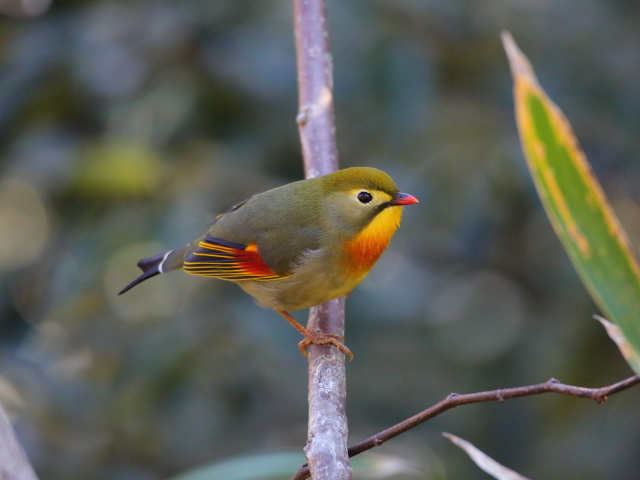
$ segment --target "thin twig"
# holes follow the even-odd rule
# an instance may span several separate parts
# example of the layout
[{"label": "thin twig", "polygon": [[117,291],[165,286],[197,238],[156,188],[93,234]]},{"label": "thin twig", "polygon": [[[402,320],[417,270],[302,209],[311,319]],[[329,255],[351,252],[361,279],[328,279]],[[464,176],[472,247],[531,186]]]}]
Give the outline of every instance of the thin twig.
[{"label": "thin twig", "polygon": [[[452,408],[464,405],[483,402],[496,401],[502,403],[509,399],[548,393],[555,393],[594,400],[599,404],[604,403],[609,396],[627,389],[640,383],[640,376],[633,376],[611,385],[600,388],[589,388],[564,384],[553,378],[543,383],[533,385],[482,392],[467,394],[460,394],[452,393],[440,402],[417,414],[347,449],[351,457],[382,444],[395,437]],[[304,480],[310,476],[308,467],[305,463],[291,480]]]},{"label": "thin twig", "polygon": [[[314,177],[332,172],[338,169],[332,87],[332,61],[329,49],[324,0],[294,0],[294,18],[299,94],[299,112],[297,119],[301,141],[306,177]],[[352,477],[347,453],[346,378],[343,354],[334,347],[311,345],[309,349],[309,422],[307,445],[305,451],[315,480],[347,480]],[[308,324],[309,329],[344,337],[344,298],[340,298],[311,309]]]}]

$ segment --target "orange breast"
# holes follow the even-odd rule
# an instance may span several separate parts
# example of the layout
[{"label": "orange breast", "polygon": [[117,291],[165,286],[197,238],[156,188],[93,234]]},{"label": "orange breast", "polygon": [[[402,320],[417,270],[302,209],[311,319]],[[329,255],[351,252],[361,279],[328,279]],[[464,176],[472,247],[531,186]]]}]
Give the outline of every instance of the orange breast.
[{"label": "orange breast", "polygon": [[351,274],[355,276],[361,276],[366,274],[370,270],[389,244],[393,235],[400,224],[402,212],[402,207],[391,207],[384,210],[374,218],[372,222],[362,231],[344,245],[345,261],[345,269]]}]

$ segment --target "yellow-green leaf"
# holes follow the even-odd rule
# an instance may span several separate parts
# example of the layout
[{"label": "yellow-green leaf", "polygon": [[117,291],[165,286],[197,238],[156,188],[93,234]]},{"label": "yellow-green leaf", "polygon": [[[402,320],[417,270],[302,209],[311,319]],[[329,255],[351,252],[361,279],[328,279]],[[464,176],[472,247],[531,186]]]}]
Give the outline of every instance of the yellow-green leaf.
[{"label": "yellow-green leaf", "polygon": [[503,44],[508,57],[514,81],[514,95],[518,128],[521,142],[533,180],[550,220],[588,291],[605,315],[616,323],[634,350],[640,353],[640,270],[625,233],[609,204],[581,149],[568,121],[561,111],[547,96],[538,83],[531,65],[508,33],[503,33]]}]

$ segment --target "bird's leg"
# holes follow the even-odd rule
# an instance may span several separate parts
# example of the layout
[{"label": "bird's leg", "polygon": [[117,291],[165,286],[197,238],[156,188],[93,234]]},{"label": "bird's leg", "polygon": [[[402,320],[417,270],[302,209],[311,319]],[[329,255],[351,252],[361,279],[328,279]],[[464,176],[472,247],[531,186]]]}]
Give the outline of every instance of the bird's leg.
[{"label": "bird's leg", "polygon": [[308,356],[307,349],[310,344],[323,345],[333,345],[344,354],[349,356],[352,361],[353,359],[353,353],[340,341],[345,338],[338,335],[324,333],[319,331],[315,332],[310,330],[299,323],[295,318],[285,311],[276,309],[275,311],[277,312],[305,337],[298,345],[303,355]]}]

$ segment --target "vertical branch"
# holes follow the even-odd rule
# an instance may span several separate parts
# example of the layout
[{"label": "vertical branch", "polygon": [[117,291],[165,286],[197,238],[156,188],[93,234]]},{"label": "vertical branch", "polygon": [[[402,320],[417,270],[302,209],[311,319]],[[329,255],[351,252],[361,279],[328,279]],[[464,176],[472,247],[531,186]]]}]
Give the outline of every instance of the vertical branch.
[{"label": "vertical branch", "polygon": [[333,104],[333,74],[332,59],[329,48],[324,0],[294,0],[294,17],[299,93],[299,113],[297,119],[301,140],[306,176],[313,177],[330,173],[338,169],[338,165]]},{"label": "vertical branch", "polygon": [[0,479],[5,480],[38,480],[22,448],[17,441],[14,431],[2,407],[0,405]]},{"label": "vertical branch", "polygon": [[[301,141],[306,177],[313,177],[330,173],[338,169],[332,89],[332,60],[329,47],[324,0],[294,0],[294,17],[299,93],[299,113],[297,119]],[[346,382],[344,355],[334,347],[311,345],[309,349],[309,421],[307,445],[305,451],[314,480],[347,480],[352,477],[347,453]],[[340,298],[311,309],[307,328],[344,336],[344,298]]]}]

